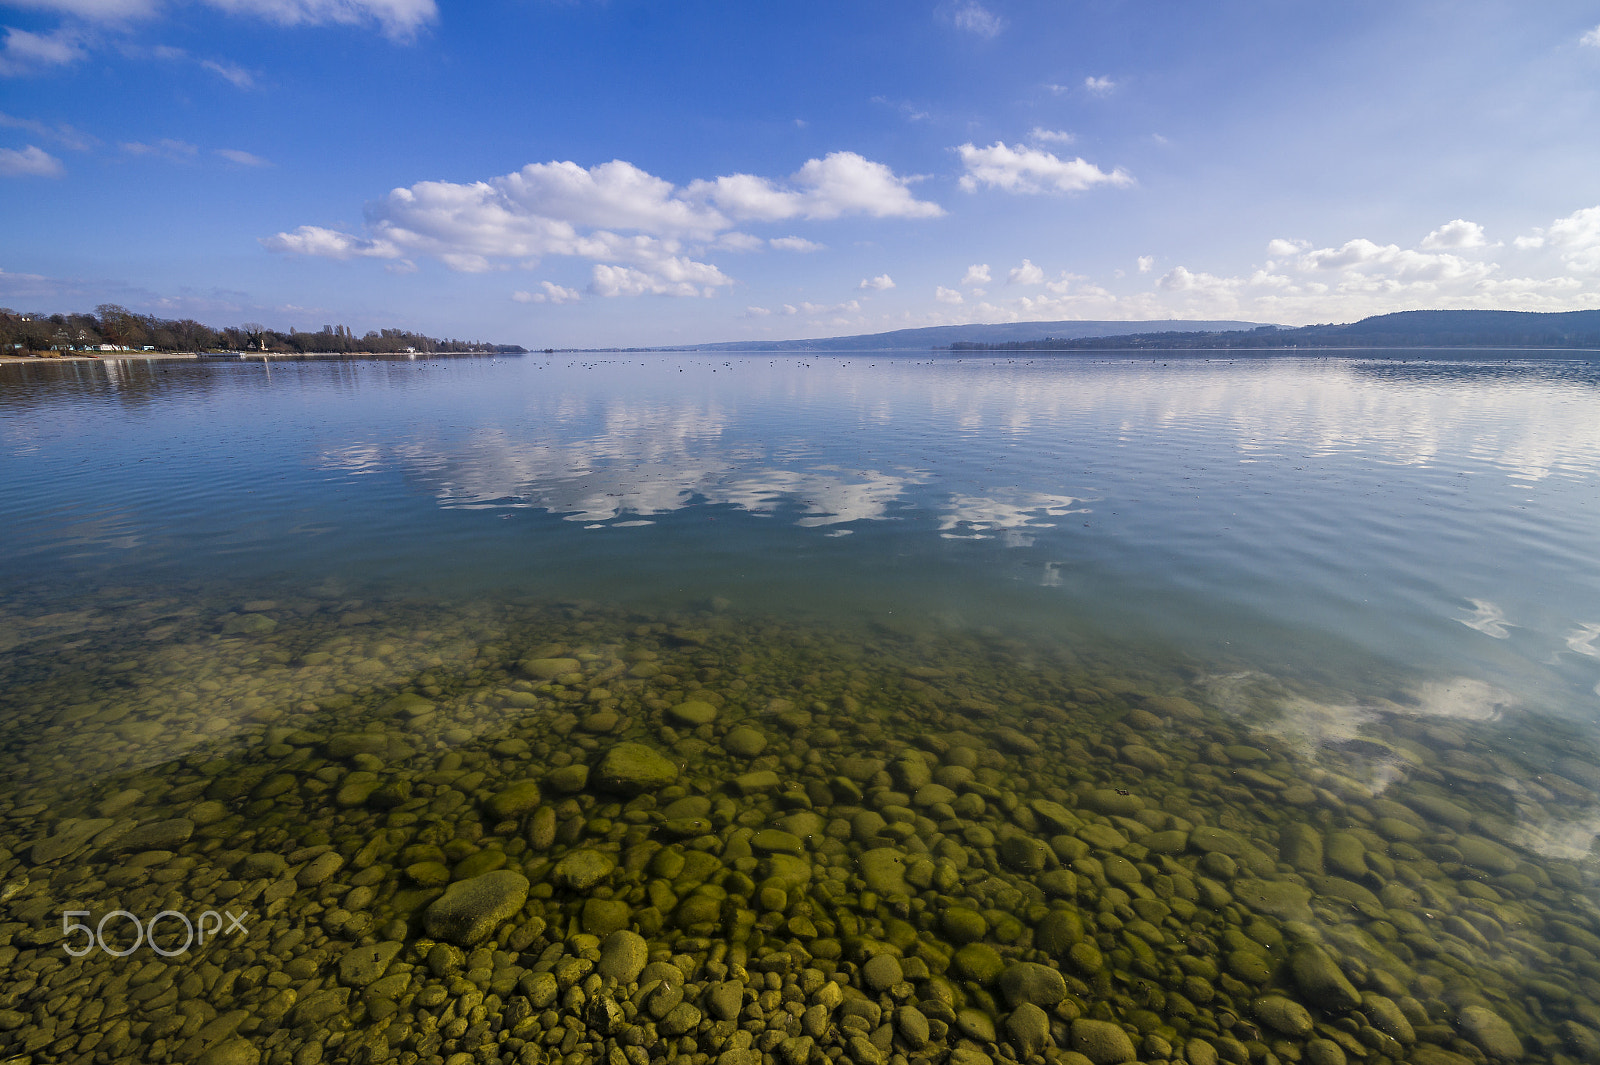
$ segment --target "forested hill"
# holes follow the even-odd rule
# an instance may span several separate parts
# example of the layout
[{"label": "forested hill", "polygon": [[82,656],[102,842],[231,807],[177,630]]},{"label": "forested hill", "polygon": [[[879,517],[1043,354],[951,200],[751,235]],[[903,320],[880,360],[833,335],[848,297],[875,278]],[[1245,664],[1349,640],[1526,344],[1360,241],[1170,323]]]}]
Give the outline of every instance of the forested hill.
[{"label": "forested hill", "polygon": [[1371,317],[1353,323],[1287,328],[1268,326],[1222,332],[1178,331],[1152,331],[1090,338],[1049,336],[1031,340],[991,344],[951,343],[951,351],[1074,350],[1107,349],[1257,349],[1307,347],[1371,348],[1402,347],[1515,347],[1565,349],[1600,349],[1600,310],[1545,312],[1459,310],[1415,310]]},{"label": "forested hill", "polygon": [[942,348],[958,344],[999,344],[1048,336],[1060,338],[1100,337],[1135,332],[1190,330],[1197,332],[1247,329],[1255,323],[1236,321],[1170,320],[1164,321],[1086,321],[1070,320],[957,325],[910,328],[881,333],[810,339],[771,341],[752,340],[657,348],[644,350],[687,351],[820,352],[873,351]]}]

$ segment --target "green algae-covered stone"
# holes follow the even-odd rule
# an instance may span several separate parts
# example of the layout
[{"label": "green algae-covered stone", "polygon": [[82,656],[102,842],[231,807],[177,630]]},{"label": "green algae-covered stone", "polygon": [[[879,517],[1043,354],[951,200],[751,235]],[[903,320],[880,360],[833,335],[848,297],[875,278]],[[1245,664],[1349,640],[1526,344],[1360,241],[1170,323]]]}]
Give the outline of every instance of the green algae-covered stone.
[{"label": "green algae-covered stone", "polygon": [[541,795],[538,782],[531,780],[523,780],[497,792],[487,803],[488,812],[497,820],[515,820],[540,805]]},{"label": "green algae-covered stone", "polygon": [[585,891],[607,878],[616,866],[609,855],[596,850],[585,848],[570,852],[557,861],[551,872],[551,878],[557,885],[576,891]]},{"label": "green algae-covered stone", "polygon": [[908,895],[913,893],[905,878],[906,864],[906,855],[896,848],[886,847],[871,849],[862,853],[857,860],[859,872],[869,889],[881,895]]},{"label": "green algae-covered stone", "polygon": [[607,751],[594,774],[600,787],[606,790],[629,795],[636,795],[666,787],[678,780],[678,766],[659,752],[640,743],[627,742],[616,745]]},{"label": "green algae-covered stone", "polygon": [[1064,958],[1073,946],[1084,939],[1083,921],[1075,911],[1064,909],[1053,909],[1040,920],[1035,929],[1035,945],[1040,949],[1058,958]]},{"label": "green algae-covered stone", "polygon": [[1314,1027],[1312,1016],[1301,1004],[1282,996],[1265,996],[1254,1003],[1254,1012],[1257,1019],[1268,1028],[1291,1038],[1302,1038],[1311,1033]]},{"label": "green algae-covered stone", "polygon": [[549,680],[562,675],[581,672],[581,663],[575,658],[526,658],[518,663],[519,668],[530,677],[541,680]]},{"label": "green algae-covered stone", "polygon": [[696,699],[690,699],[670,707],[666,712],[668,717],[680,724],[695,727],[711,723],[716,719],[718,712],[716,707],[710,703]]},{"label": "green algae-covered stone", "polygon": [[952,970],[963,978],[984,985],[991,984],[1000,977],[1006,965],[994,948],[982,942],[974,942],[966,945],[956,952],[951,962]]},{"label": "green algae-covered stone", "polygon": [[1360,1007],[1360,996],[1328,954],[1315,944],[1301,943],[1293,949],[1290,959],[1290,970],[1295,984],[1306,998],[1321,1008],[1336,1012],[1343,1012]]},{"label": "green algae-covered stone", "polygon": [[1022,962],[1008,966],[1000,977],[999,987],[1013,1010],[1025,1002],[1047,1009],[1053,1009],[1066,997],[1067,991],[1065,980],[1058,971],[1048,966],[1030,962]]},{"label": "green algae-covered stone", "polygon": [[1135,1048],[1127,1032],[1117,1024],[1080,1017],[1071,1023],[1072,1050],[1082,1055],[1095,1065],[1117,1065],[1135,1060]]},{"label": "green algae-covered stone", "polygon": [[941,926],[946,936],[957,944],[963,945],[981,940],[988,932],[988,925],[983,916],[973,910],[962,907],[953,907],[944,911],[941,917]]},{"label": "green algae-covered stone", "polygon": [[514,871],[501,869],[452,884],[443,895],[428,908],[425,919],[428,935],[463,947],[477,944],[487,938],[499,924],[519,911],[526,902],[530,885],[526,877]]}]

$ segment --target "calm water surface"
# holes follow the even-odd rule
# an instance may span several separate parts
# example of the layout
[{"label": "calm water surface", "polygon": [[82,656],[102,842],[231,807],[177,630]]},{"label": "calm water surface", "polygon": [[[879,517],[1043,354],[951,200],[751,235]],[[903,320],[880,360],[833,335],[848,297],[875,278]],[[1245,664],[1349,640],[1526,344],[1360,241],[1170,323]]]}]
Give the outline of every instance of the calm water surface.
[{"label": "calm water surface", "polygon": [[[1069,1060],[1214,1061],[1600,1061],[1600,931],[1594,843],[1600,824],[1600,362],[1493,353],[1435,361],[1396,351],[1369,357],[961,359],[914,354],[805,357],[675,355],[0,366],[0,499],[8,546],[0,562],[0,957],[0,1044],[23,1060],[295,1061],[336,1060],[780,1063]],[[63,911],[200,914],[237,900],[253,927],[163,960],[135,939],[119,917],[82,960],[63,952]],[[683,985],[695,1017],[651,1005],[650,979]],[[468,891],[510,894],[467,918],[451,909]],[[620,767],[633,742],[663,765]]]}]

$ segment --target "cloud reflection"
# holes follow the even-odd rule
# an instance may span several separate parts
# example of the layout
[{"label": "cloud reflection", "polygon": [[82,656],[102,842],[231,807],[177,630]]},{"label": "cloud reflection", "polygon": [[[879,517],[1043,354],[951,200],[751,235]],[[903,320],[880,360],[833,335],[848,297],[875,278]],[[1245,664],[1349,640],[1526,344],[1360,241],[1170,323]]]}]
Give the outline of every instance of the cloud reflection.
[{"label": "cloud reflection", "polygon": [[697,409],[657,404],[609,404],[593,426],[594,416],[569,398],[557,405],[540,431],[524,436],[502,426],[484,426],[456,439],[416,439],[390,446],[361,440],[326,450],[316,459],[317,468],[350,476],[367,475],[391,465],[447,509],[538,509],[595,529],[649,526],[651,518],[696,505],[725,505],[762,517],[796,512],[795,526],[832,529],[855,522],[895,520],[897,508],[932,510],[942,537],[998,540],[1006,546],[1031,546],[1030,530],[1054,528],[1052,519],[1087,511],[1082,498],[1016,489],[988,494],[913,495],[933,479],[927,471],[904,467],[848,467],[820,460],[815,447],[774,442],[768,445],[741,442],[725,414],[713,406]]}]

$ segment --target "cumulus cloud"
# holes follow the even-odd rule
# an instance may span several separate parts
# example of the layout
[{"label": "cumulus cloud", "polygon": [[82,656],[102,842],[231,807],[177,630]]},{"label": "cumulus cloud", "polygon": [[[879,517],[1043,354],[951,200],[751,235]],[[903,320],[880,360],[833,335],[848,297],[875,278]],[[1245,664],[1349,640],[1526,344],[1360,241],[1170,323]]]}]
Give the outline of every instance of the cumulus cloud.
[{"label": "cumulus cloud", "polygon": [[1154,256],[1141,256],[1137,258],[1137,268],[1139,273],[1149,273],[1153,269],[1154,263]]},{"label": "cumulus cloud", "polygon": [[674,296],[712,296],[717,288],[733,284],[733,280],[725,275],[713,265],[677,257],[651,263],[648,270],[602,263],[594,264],[589,290],[592,294],[604,297],[631,296],[650,294]]},{"label": "cumulus cloud", "polygon": [[542,290],[537,292],[517,291],[513,293],[511,298],[516,302],[541,304],[548,303],[557,305],[578,302],[581,298],[581,293],[574,289],[562,286],[546,280],[539,282]]},{"label": "cumulus cloud", "polygon": [[1310,271],[1344,271],[1348,274],[1364,273],[1373,268],[1392,279],[1411,281],[1474,280],[1486,277],[1493,269],[1493,265],[1442,252],[1432,253],[1402,248],[1394,244],[1381,245],[1364,238],[1356,238],[1339,246],[1308,251],[1301,256],[1299,262],[1302,269]]},{"label": "cumulus cloud", "polygon": [[269,161],[252,153],[237,149],[216,149],[215,154],[228,161],[240,166],[253,167],[266,167],[271,165]]},{"label": "cumulus cloud", "polygon": [[1600,25],[1583,34],[1579,39],[1581,44],[1598,48],[1600,48]]},{"label": "cumulus cloud", "polygon": [[1542,234],[1545,243],[1559,249],[1563,260],[1568,267],[1583,272],[1600,272],[1600,205],[1579,210],[1553,223]]},{"label": "cumulus cloud", "polygon": [[825,250],[825,245],[796,236],[772,238],[769,242],[772,247],[777,249],[804,253]]},{"label": "cumulus cloud", "polygon": [[1008,278],[1008,284],[1035,285],[1042,284],[1045,279],[1044,271],[1028,259],[1024,259],[1020,265],[1009,271]]},{"label": "cumulus cloud", "polygon": [[949,17],[952,24],[957,28],[985,38],[994,39],[1005,27],[1005,21],[999,16],[972,0],[968,0],[950,10]]},{"label": "cumulus cloud", "polygon": [[14,28],[7,28],[4,42],[0,46],[0,76],[20,76],[38,73],[53,67],[69,64],[81,58],[85,53],[76,36],[68,31],[62,30],[46,34],[34,33]]},{"label": "cumulus cloud", "polygon": [[981,185],[1014,193],[1033,194],[1047,192],[1080,192],[1099,185],[1126,186],[1132,184],[1132,178],[1119,167],[1108,173],[1081,158],[1062,160],[1051,152],[1031,147],[1010,147],[1001,141],[981,149],[968,142],[956,148],[967,171],[959,181],[963,190],[974,191]]},{"label": "cumulus cloud", "polygon": [[[596,274],[590,291],[604,296],[651,293],[702,295],[733,282],[714,267],[685,256],[709,249],[755,250],[760,239],[733,229],[736,222],[835,218],[850,214],[874,217],[930,217],[944,213],[937,205],[914,200],[906,189],[910,179],[898,177],[886,166],[843,152],[808,161],[786,184],[746,174],[692,182],[682,189],[621,159],[587,168],[571,162],[534,163],[508,175],[470,183],[428,181],[395,190],[366,206],[365,234],[336,233],[312,225],[264,239],[269,250],[340,258],[430,256],[461,272],[484,271],[512,262],[525,266],[549,255],[586,258],[612,268]],[[770,244],[782,250],[815,250],[821,246],[797,237],[778,237]]]},{"label": "cumulus cloud", "polygon": [[1473,248],[1486,246],[1487,242],[1482,225],[1462,219],[1456,219],[1430,232],[1421,243],[1420,248],[1428,250]]},{"label": "cumulus cloud", "polygon": [[863,290],[884,291],[895,288],[895,284],[889,274],[885,273],[875,277],[861,280],[858,287]]},{"label": "cumulus cloud", "polygon": [[1107,95],[1117,87],[1117,83],[1111,78],[1107,76],[1087,76],[1084,82],[1085,89],[1093,95]]},{"label": "cumulus cloud", "polygon": [[359,257],[390,259],[401,259],[404,253],[393,243],[383,240],[372,240],[317,226],[305,225],[292,232],[280,233],[262,242],[269,250],[294,254],[310,255],[342,260]]},{"label": "cumulus cloud", "polygon": [[985,285],[991,282],[990,268],[988,264],[971,264],[962,279],[961,284],[968,286]]},{"label": "cumulus cloud", "polygon": [[942,216],[944,210],[933,202],[915,200],[908,187],[914,179],[895,175],[890,168],[851,152],[833,152],[821,159],[811,159],[784,184],[747,173],[691,182],[684,191],[683,202],[717,210],[738,221],[781,221],[795,218],[831,220],[851,213],[880,218],[925,218]]},{"label": "cumulus cloud", "polygon": [[956,305],[964,303],[964,297],[959,291],[941,286],[937,286],[935,293],[935,297],[938,302],[947,304]]},{"label": "cumulus cloud", "polygon": [[12,177],[29,176],[56,177],[64,172],[59,160],[36,146],[30,145],[21,150],[7,149],[0,149],[0,176]]},{"label": "cumulus cloud", "polygon": [[1275,258],[1282,258],[1296,255],[1310,246],[1308,242],[1302,241],[1292,241],[1280,238],[1276,238],[1268,242],[1267,250],[1269,255]]}]

